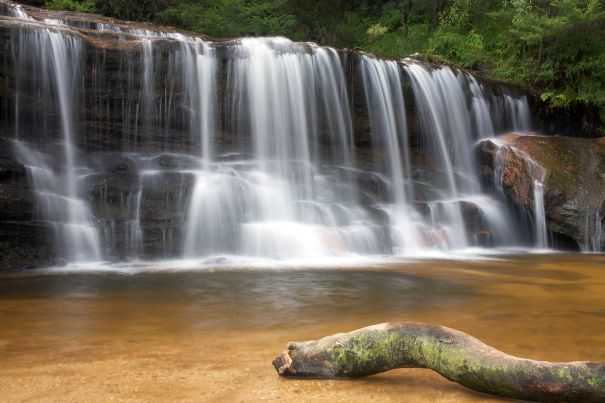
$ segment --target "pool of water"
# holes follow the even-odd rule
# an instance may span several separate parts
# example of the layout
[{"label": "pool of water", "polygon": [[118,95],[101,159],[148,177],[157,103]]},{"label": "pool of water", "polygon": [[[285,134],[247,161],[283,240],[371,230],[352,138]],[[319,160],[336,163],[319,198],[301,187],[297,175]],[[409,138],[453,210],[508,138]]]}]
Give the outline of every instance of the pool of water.
[{"label": "pool of water", "polygon": [[473,260],[424,260],[375,264],[370,266],[278,269],[172,270],[142,270],[130,275],[119,271],[41,271],[2,275],[0,284],[0,400],[46,400],[50,401],[110,399],[135,400],[216,400],[313,399],[337,401],[400,400],[404,395],[408,401],[485,401],[493,398],[466,390],[427,370],[403,369],[358,380],[337,381],[289,380],[278,378],[270,362],[289,341],[310,339],[386,321],[418,321],[449,326],[466,332],[503,351],[528,358],[556,361],[590,360],[605,361],[605,255],[551,254],[545,255],[502,256]]}]

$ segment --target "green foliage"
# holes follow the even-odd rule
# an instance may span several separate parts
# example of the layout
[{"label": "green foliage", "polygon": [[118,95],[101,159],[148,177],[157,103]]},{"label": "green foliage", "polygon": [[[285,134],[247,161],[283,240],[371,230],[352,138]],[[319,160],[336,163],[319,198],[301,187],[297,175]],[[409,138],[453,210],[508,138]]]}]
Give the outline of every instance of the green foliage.
[{"label": "green foliage", "polygon": [[395,58],[413,54],[424,50],[427,43],[431,35],[429,29],[430,25],[414,25],[409,27],[409,33],[407,38],[404,37],[400,28],[386,33],[374,42],[364,47],[364,49],[370,52],[381,55]]},{"label": "green foliage", "polygon": [[95,13],[96,11],[95,0],[51,0],[46,2],[45,3],[45,8],[53,10],[65,10],[78,12],[85,13]]},{"label": "green foliage", "polygon": [[501,54],[506,55],[492,73],[497,77],[507,79],[535,87],[540,92],[542,100],[560,108],[571,108],[582,105],[598,109],[603,123],[605,115],[605,30],[605,11],[601,2],[594,0],[552,0],[547,3],[529,0],[509,0],[507,7],[504,12],[512,23],[505,41],[499,45]]},{"label": "green foliage", "polygon": [[473,31],[463,34],[457,32],[447,27],[443,27],[438,29],[435,33],[429,40],[427,51],[431,55],[437,55],[456,62],[463,67],[470,68],[479,68],[482,64],[484,57],[484,52],[483,37],[479,34]]},{"label": "green foliage", "polygon": [[371,42],[373,42],[383,35],[388,31],[387,27],[382,25],[379,23],[373,25],[368,28],[367,33]]},{"label": "green foliage", "polygon": [[154,21],[159,10],[165,6],[157,0],[96,0],[96,6],[98,11],[102,14],[126,20],[143,21]]},{"label": "green foliage", "polygon": [[289,33],[296,22],[295,17],[287,12],[287,2],[283,0],[266,1],[228,0],[206,1],[204,5],[194,2],[176,1],[157,13],[155,21],[161,23],[180,27],[201,32],[210,36],[219,37],[231,37],[252,35],[256,36],[267,35],[285,35]]},{"label": "green foliage", "polygon": [[470,26],[470,18],[471,14],[472,0],[453,0],[450,6],[441,16],[441,23],[446,26],[460,28],[466,28]]}]

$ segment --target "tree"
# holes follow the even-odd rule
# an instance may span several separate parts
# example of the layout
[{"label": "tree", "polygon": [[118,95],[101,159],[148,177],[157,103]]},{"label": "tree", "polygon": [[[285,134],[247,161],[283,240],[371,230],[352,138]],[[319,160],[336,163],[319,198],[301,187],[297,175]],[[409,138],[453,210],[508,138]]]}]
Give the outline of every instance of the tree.
[{"label": "tree", "polygon": [[408,39],[409,33],[409,16],[411,11],[412,5],[412,0],[404,0],[403,15],[403,19],[404,37]]},{"label": "tree", "polygon": [[432,32],[436,31],[438,24],[440,14],[447,4],[447,0],[433,0],[431,19],[431,32]]}]

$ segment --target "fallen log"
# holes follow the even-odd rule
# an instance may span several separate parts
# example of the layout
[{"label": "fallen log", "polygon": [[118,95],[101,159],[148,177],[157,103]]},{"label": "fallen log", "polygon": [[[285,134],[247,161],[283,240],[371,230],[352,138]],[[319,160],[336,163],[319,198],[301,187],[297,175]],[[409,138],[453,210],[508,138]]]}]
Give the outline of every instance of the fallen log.
[{"label": "fallen log", "polygon": [[345,378],[371,375],[397,368],[429,368],[450,380],[477,391],[508,398],[537,401],[560,401],[605,402],[605,364],[585,361],[577,362],[552,362],[523,359],[506,354],[487,345],[467,334],[450,328],[419,323],[385,323],[339,334],[312,341],[289,343],[281,355],[272,362],[281,376],[323,378]]}]

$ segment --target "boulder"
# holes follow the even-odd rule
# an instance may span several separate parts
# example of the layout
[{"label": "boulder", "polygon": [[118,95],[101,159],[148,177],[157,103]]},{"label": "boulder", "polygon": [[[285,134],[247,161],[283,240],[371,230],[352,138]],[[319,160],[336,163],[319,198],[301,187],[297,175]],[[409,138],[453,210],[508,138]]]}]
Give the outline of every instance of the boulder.
[{"label": "boulder", "polygon": [[516,205],[522,209],[533,211],[533,183],[537,176],[543,176],[545,214],[549,230],[570,237],[584,250],[597,250],[604,247],[605,235],[604,231],[605,205],[605,138],[593,139],[511,133],[496,138],[482,141],[478,146],[478,156],[481,176],[485,185],[499,189]]}]

